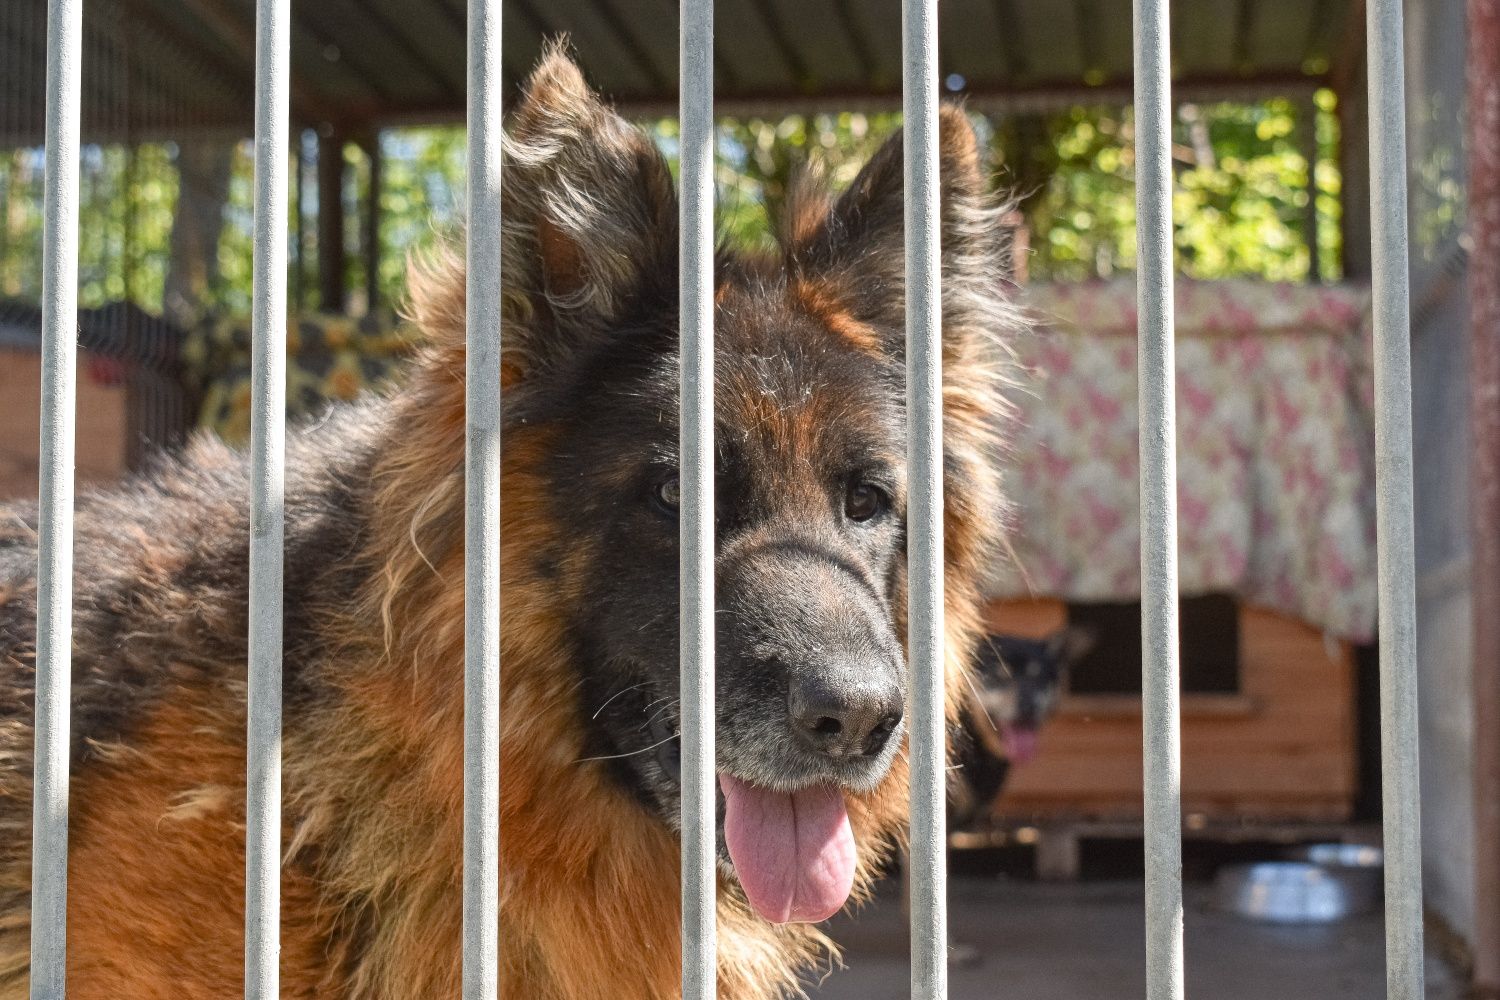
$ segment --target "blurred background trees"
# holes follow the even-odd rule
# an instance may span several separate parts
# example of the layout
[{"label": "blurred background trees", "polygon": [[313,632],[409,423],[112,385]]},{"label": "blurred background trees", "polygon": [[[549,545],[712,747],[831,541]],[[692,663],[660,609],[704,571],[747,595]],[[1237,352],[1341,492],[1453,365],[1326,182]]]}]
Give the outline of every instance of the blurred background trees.
[{"label": "blurred background trees", "polygon": [[[1338,133],[1331,92],[1308,101],[1276,100],[1179,105],[1175,122],[1176,238],[1181,272],[1196,278],[1256,276],[1277,282],[1339,277]],[[247,311],[250,297],[251,161],[249,143],[222,140],[228,178],[204,180],[203,154],[167,143],[85,147],[83,168],[81,298],[85,306],[126,299],[159,313],[175,294],[197,298],[202,311],[237,314]],[[1030,280],[1080,281],[1130,270],[1134,266],[1133,123],[1129,108],[1096,105],[1038,114],[972,116],[992,154],[997,185],[1013,193],[1027,248],[1023,266]],[[769,244],[770,223],[795,172],[811,161],[841,187],[899,123],[898,113],[846,113],[722,119],[718,130],[720,219],[723,230],[737,240]],[[382,306],[402,301],[406,253],[457,232],[463,214],[465,146],[462,127],[388,129],[377,137],[382,158],[378,244],[378,287]],[[0,159],[0,296],[34,300],[39,293],[42,174],[41,150],[18,150]],[[293,300],[312,309],[316,290],[316,137],[308,133],[289,226]],[[349,165],[344,201],[347,288],[366,288],[369,156],[352,143],[343,150]],[[173,259],[174,218],[183,190],[196,191],[207,184],[223,218],[212,259]],[[643,123],[669,158],[676,161],[676,122],[666,119]],[[363,294],[351,293],[351,311],[363,310]]]}]

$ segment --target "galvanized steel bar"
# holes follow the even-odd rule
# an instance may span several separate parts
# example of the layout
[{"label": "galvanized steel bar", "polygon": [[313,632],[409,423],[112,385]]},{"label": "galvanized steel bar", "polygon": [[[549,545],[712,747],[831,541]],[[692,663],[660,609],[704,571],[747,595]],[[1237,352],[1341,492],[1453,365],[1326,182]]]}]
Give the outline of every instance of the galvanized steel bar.
[{"label": "galvanized steel bar", "polygon": [[495,1000],[498,994],[498,943],[500,711],[500,653],[501,245],[502,56],[500,0],[469,0],[468,35],[468,197],[466,325],[465,722],[463,926],[463,995],[466,1000]]},{"label": "galvanized steel bar", "polygon": [[48,13],[43,272],[43,322],[39,488],[39,554],[37,608],[30,995],[33,1000],[60,1000],[65,996],[67,871],[70,745],[71,604],[77,321],[77,282],[83,0],[50,0]]},{"label": "galvanized steel bar", "polygon": [[289,168],[290,0],[258,0],[256,14],[256,69],[252,329],[252,390],[248,672],[245,993],[247,1000],[275,1000],[279,993],[283,587],[285,392],[286,375],[288,174]]},{"label": "galvanized steel bar", "polygon": [[1424,995],[1422,890],[1419,785],[1410,338],[1403,35],[1401,0],[1368,0],[1367,11],[1374,331],[1375,427],[1383,808],[1386,895],[1387,993],[1389,1000],[1419,1000]]},{"label": "galvanized steel bar", "polygon": [[680,0],[680,346],[681,354],[680,497],[680,673],[682,826],[682,993],[684,1000],[706,1000],[716,995],[716,825],[714,682],[715,678],[714,494],[713,139],[713,5],[711,0]]},{"label": "galvanized steel bar", "polygon": [[936,1000],[947,995],[944,632],[942,394],[939,129],[937,58],[937,5],[935,0],[903,0],[903,81],[908,452],[908,649],[911,682],[910,743],[910,899],[912,960],[911,989],[913,1000]]},{"label": "galvanized steel bar", "polygon": [[1147,978],[1147,1000],[1181,1000],[1184,992],[1179,703],[1178,604],[1173,283],[1169,0],[1134,0],[1138,319],[1143,671],[1142,677]]},{"label": "galvanized steel bar", "polygon": [[[1470,512],[1473,608],[1500,609],[1500,0],[1469,0],[1467,7],[1468,54],[1467,59],[1468,232],[1472,241],[1468,264],[1470,397]],[[1473,932],[1470,940],[1475,994],[1500,997],[1500,614],[1474,615],[1472,656],[1474,713],[1474,841],[1476,845]]]}]

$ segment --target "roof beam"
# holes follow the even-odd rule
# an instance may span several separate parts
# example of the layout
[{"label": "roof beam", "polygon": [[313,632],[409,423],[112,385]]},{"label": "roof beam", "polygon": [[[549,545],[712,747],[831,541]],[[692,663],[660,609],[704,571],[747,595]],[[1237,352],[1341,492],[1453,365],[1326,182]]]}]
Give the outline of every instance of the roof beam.
[{"label": "roof beam", "polygon": [[1022,42],[1022,23],[1014,0],[993,0],[994,13],[998,28],[1001,49],[1005,57],[1007,74],[1013,81],[1018,81],[1029,74],[1030,66]]},{"label": "roof beam", "polygon": [[518,11],[531,28],[542,40],[544,44],[558,37],[562,33],[544,17],[529,0],[514,0],[509,6]]},{"label": "roof beam", "polygon": [[[1113,76],[1092,87],[1074,78],[1037,81],[1020,87],[980,85],[968,86],[961,93],[975,110],[1022,112],[1026,113],[1063,109],[1081,104],[1125,106],[1132,101],[1132,82],[1128,74]],[[865,88],[840,88],[823,89],[814,94],[798,94],[781,91],[737,92],[715,98],[715,114],[721,117],[748,117],[820,112],[893,110],[901,107],[900,89],[872,92]],[[1182,77],[1173,81],[1174,101],[1250,100],[1267,97],[1303,96],[1330,84],[1326,76],[1287,71],[1247,77],[1232,73]],[[448,105],[412,105],[378,119],[379,126],[450,123],[462,121],[462,110]],[[638,118],[672,117],[678,106],[669,98],[632,99],[627,97],[614,102],[623,115]]]},{"label": "roof beam", "polygon": [[1097,0],[1073,0],[1080,58],[1082,62],[1083,78],[1086,83],[1094,84],[1103,80],[1105,76],[1103,50],[1099,35],[1098,26],[1102,22]]},{"label": "roof beam", "polygon": [[1346,19],[1340,51],[1335,57],[1329,74],[1331,87],[1341,100],[1355,84],[1362,68],[1366,46],[1365,0],[1351,0],[1346,11]]},{"label": "roof beam", "polygon": [[659,67],[638,35],[621,15],[611,0],[592,0],[592,5],[611,30],[626,53],[652,86],[659,91],[669,91],[675,89],[675,80],[669,80]]},{"label": "roof beam", "polygon": [[[394,103],[398,101],[398,95],[383,82],[383,74],[379,68],[371,66],[361,57],[351,58],[346,46],[339,45],[333,36],[305,18],[297,16],[295,4],[291,14],[294,33],[299,31],[312,38],[326,50],[332,50],[361,84],[383,102]],[[192,3],[213,2],[218,0],[187,0]]]},{"label": "roof beam", "polygon": [[[253,74],[253,58],[256,44],[254,25],[246,23],[220,0],[182,0],[183,5],[194,14],[227,47],[241,56],[241,65]],[[336,121],[340,116],[333,103],[306,81],[310,74],[304,72],[300,75],[294,73],[290,85],[294,113],[306,121]],[[245,63],[246,53],[252,62]]]},{"label": "roof beam", "polygon": [[715,72],[724,89],[733,90],[739,89],[739,80],[737,74],[724,56],[720,40],[716,37],[714,44],[714,50]]},{"label": "roof beam", "polygon": [[368,18],[403,54],[414,65],[446,94],[450,99],[459,100],[463,99],[463,87],[454,80],[448,67],[441,65],[412,41],[411,34],[394,24],[374,0],[357,0],[358,7],[366,14]]},{"label": "roof beam", "polygon": [[802,92],[809,92],[813,82],[806,65],[792,44],[789,35],[779,17],[770,5],[769,0],[749,0],[748,4],[760,19],[784,63],[792,75],[796,88]]},{"label": "roof beam", "polygon": [[[468,28],[466,10],[455,9],[454,0],[433,0],[434,5],[450,26],[460,38],[466,40]],[[502,73],[504,80],[503,90],[507,95],[506,100],[520,90],[520,78],[508,61],[502,60]]]},{"label": "roof beam", "polygon": [[855,20],[850,0],[833,0],[834,9],[846,37],[859,65],[862,77],[867,86],[874,87],[880,83],[877,79],[878,72],[869,41],[860,25]]},{"label": "roof beam", "polygon": [[221,58],[204,47],[200,37],[183,29],[180,22],[162,17],[156,5],[140,0],[127,0],[128,17],[177,51],[182,56],[192,60],[194,70],[213,80],[229,92],[253,100],[253,78],[244,74],[236,74],[225,71]]},{"label": "roof beam", "polygon": [[451,0],[433,0],[433,5],[448,23],[451,29],[455,31],[460,38],[467,39],[467,33],[468,29],[466,12],[461,12],[453,7]]},{"label": "roof beam", "polygon": [[[182,72],[187,59],[174,42],[158,34],[154,24],[143,18],[138,21],[127,21],[117,27],[126,41],[117,50],[117,56],[123,65],[127,80],[126,92],[110,95],[123,102],[125,109],[122,140],[133,141],[138,127],[170,128],[176,121],[184,123],[232,120],[236,116],[233,103],[227,115],[224,99],[244,101],[241,107],[247,114],[253,106],[253,95],[250,88],[222,73],[213,64],[199,65],[194,59],[188,72],[198,76],[200,86],[177,86],[179,79],[174,72],[152,73],[145,61],[176,63],[177,72]],[[151,47],[141,39],[141,33],[156,40],[160,47]]]},{"label": "roof beam", "polygon": [[1303,44],[1303,64],[1310,64],[1321,57],[1327,63],[1331,63],[1331,54],[1326,47],[1330,39],[1335,19],[1334,15],[1337,4],[1332,0],[1313,0],[1313,8],[1309,23],[1308,32]]},{"label": "roof beam", "polygon": [[1256,11],[1256,4],[1251,0],[1238,0],[1232,55],[1232,66],[1237,71],[1242,71],[1252,65],[1251,48]]}]

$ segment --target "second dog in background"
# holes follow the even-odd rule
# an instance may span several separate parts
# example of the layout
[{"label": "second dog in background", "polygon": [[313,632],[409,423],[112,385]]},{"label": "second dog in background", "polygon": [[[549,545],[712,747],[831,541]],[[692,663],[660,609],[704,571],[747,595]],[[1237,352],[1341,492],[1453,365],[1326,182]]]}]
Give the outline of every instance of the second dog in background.
[{"label": "second dog in background", "polygon": [[1025,764],[1035,757],[1039,747],[1039,729],[1054,712],[1063,693],[1069,668],[1094,648],[1097,636],[1091,629],[1070,624],[1039,640],[990,633],[981,643],[976,656],[975,699],[961,718],[961,732],[955,735],[950,828],[964,828],[988,816],[1000,794],[1013,764]]}]

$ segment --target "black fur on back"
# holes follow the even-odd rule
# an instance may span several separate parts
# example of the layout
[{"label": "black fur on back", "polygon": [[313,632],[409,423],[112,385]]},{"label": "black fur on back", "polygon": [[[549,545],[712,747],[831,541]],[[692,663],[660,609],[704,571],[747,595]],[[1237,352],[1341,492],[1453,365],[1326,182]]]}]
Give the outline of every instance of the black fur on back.
[{"label": "black fur on back", "polygon": [[[234,689],[237,703],[245,682],[249,481],[247,457],[206,436],[194,441],[181,456],[160,456],[148,469],[107,492],[84,493],[77,502],[74,541],[71,750],[74,770],[97,754],[129,740],[132,724],[148,717],[151,706],[184,686]],[[332,609],[349,603],[368,570],[359,560],[371,493],[368,472],[385,411],[376,401],[338,410],[316,424],[290,433],[287,454],[284,657],[286,713],[294,716],[316,696],[323,625]],[[37,508],[30,503],[0,506],[0,912],[24,911],[26,884],[15,880],[29,868],[36,635]]]}]

